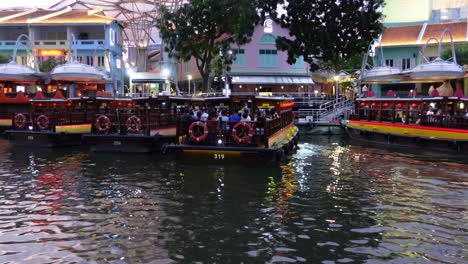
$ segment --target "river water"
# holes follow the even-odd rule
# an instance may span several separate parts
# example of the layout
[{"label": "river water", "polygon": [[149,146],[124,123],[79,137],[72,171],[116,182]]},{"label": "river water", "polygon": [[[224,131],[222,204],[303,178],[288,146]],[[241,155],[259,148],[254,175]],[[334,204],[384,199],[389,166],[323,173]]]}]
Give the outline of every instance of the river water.
[{"label": "river water", "polygon": [[0,263],[275,263],[466,263],[468,252],[468,162],[460,157],[441,154],[411,154],[361,146],[350,145],[341,137],[304,137],[298,151],[288,163],[276,166],[230,164],[178,161],[156,155],[93,154],[83,150],[40,150],[11,149],[7,141],[0,140]]}]

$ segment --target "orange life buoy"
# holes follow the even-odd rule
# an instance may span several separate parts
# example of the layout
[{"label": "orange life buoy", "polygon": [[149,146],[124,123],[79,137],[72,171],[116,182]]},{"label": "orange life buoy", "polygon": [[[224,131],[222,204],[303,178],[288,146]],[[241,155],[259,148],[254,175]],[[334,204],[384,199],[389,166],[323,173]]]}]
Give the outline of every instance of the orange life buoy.
[{"label": "orange life buoy", "polygon": [[142,124],[141,119],[138,117],[134,115],[134,116],[129,117],[126,122],[127,131],[131,133],[136,133],[140,131]]},{"label": "orange life buoy", "polygon": [[36,124],[37,126],[40,130],[44,130],[48,128],[49,126],[49,121],[48,117],[44,115],[41,115],[36,118]]},{"label": "orange life buoy", "polygon": [[26,116],[24,114],[18,113],[20,114],[16,114],[14,118],[14,123],[15,127],[20,128],[24,128],[26,126],[27,120]]},{"label": "orange life buoy", "polygon": [[111,123],[109,118],[105,115],[100,115],[96,120],[95,125],[96,129],[100,132],[102,133],[106,133],[110,130],[111,126]]},{"label": "orange life buoy", "polygon": [[[232,136],[235,142],[242,143],[242,144],[250,142],[254,134],[254,130],[250,124],[245,122],[241,122],[243,121],[239,122],[235,125],[234,126],[232,130]],[[242,129],[240,128],[248,130],[247,131],[247,134],[241,137],[239,136],[238,129]]]},{"label": "orange life buoy", "polygon": [[[191,139],[197,142],[201,142],[205,140],[208,135],[208,127],[203,122],[197,121],[198,122],[193,122],[189,127],[189,135]],[[203,129],[201,133],[199,130],[200,129],[197,129],[197,133],[193,130],[197,127],[198,128],[202,128]]]}]

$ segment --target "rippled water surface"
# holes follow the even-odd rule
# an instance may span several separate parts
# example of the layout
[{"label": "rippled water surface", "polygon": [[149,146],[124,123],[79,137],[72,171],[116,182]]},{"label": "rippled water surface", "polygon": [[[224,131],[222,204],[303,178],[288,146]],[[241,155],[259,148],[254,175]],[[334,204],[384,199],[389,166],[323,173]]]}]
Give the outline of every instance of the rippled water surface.
[{"label": "rippled water surface", "polygon": [[287,165],[248,167],[237,164],[199,164],[195,162],[177,161],[155,155],[133,155],[93,154],[86,151],[59,150],[61,151],[11,149],[7,141],[0,141],[0,263],[293,263],[466,263],[468,252],[468,163],[462,159],[441,154],[406,154],[379,149],[349,145],[340,138],[304,138],[299,150]]}]

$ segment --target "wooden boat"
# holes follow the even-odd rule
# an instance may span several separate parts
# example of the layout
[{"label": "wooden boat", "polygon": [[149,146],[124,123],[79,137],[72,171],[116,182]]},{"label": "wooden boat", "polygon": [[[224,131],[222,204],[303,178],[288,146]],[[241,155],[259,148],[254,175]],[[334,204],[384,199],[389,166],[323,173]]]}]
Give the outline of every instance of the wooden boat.
[{"label": "wooden boat", "polygon": [[90,146],[92,151],[99,152],[160,152],[163,145],[174,141],[175,137],[176,112],[170,97],[163,96],[161,97],[138,98],[115,101],[110,101],[105,109],[100,109],[93,117],[91,134],[83,136],[85,143]]},{"label": "wooden boat", "polygon": [[[468,99],[457,97],[439,97],[377,98],[372,97],[356,99],[356,111],[346,123],[347,132],[353,138],[389,145],[414,148],[443,149],[451,149],[461,152],[468,152]],[[449,30],[445,29],[442,33],[438,46],[438,56],[432,61],[425,56],[425,52],[428,41],[423,48],[423,58],[425,62],[406,72],[405,82],[412,83],[431,83],[442,81],[461,79],[464,74],[463,68],[457,62],[452,36]],[[441,60],[441,53],[443,40],[447,32],[451,39],[452,61]],[[397,84],[402,80],[398,74],[387,74],[385,82],[393,82]],[[364,74],[363,83],[369,84],[376,83],[384,83],[383,79],[367,79]],[[366,68],[364,59],[362,69]]]},{"label": "wooden boat", "polygon": [[357,99],[356,106],[356,111],[346,123],[346,129],[349,135],[353,138],[382,144],[406,147],[415,147],[431,149],[450,149],[464,152],[468,152],[468,98],[446,97],[429,97],[427,98],[367,98]]},{"label": "wooden boat", "polygon": [[18,146],[47,147],[56,147],[80,145],[82,142],[82,135],[91,132],[91,121],[94,113],[100,102],[99,98],[89,98],[85,97],[65,99],[58,91],[53,98],[45,98],[40,91],[31,101],[31,110],[27,112],[16,112],[12,120],[13,124],[13,128],[5,132],[13,145]]},{"label": "wooden boat", "polygon": [[22,91],[15,94],[10,95],[6,95],[0,90],[0,133],[4,133],[7,130],[11,129],[13,125],[13,118],[15,112],[25,112],[29,111],[30,107],[30,99],[25,96]]},{"label": "wooden boat", "polygon": [[[197,112],[197,118],[187,111],[179,116],[177,122],[177,143],[166,145],[163,149],[163,153],[175,153],[179,156],[203,158],[213,160],[228,161],[232,159],[239,159],[258,163],[282,161],[293,149],[298,139],[298,128],[294,125],[292,108],[294,104],[292,98],[272,97],[251,97],[229,97],[193,99],[188,102],[188,106]],[[225,114],[225,112],[240,111],[250,114],[251,121],[229,121]],[[202,111],[210,114],[203,118]]]}]

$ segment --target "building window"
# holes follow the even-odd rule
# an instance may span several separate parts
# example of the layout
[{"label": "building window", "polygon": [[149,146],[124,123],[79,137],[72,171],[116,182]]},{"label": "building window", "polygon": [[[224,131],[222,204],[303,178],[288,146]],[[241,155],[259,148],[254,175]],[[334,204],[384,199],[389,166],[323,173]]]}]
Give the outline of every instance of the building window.
[{"label": "building window", "polygon": [[100,67],[104,67],[104,56],[98,56],[97,59],[98,61],[98,65],[96,66]]},{"label": "building window", "polygon": [[190,64],[191,60],[187,61],[185,61],[184,64],[184,71],[185,73],[189,73],[190,71]]},{"label": "building window", "polygon": [[296,58],[296,62],[295,63],[291,65],[293,69],[294,68],[303,68],[304,66],[304,61],[303,56],[298,57]]},{"label": "building window", "polygon": [[385,62],[386,65],[392,67],[393,67],[394,63],[393,65],[393,59],[386,59]]},{"label": "building window", "polygon": [[276,45],[276,40],[275,36],[274,36],[271,34],[263,34],[261,38],[260,39],[260,44],[269,45]]},{"label": "building window", "polygon": [[233,50],[233,52],[234,56],[235,55],[232,66],[235,67],[244,67],[245,65],[245,50],[243,49],[237,49]]},{"label": "building window", "polygon": [[405,58],[403,59],[402,60],[402,70],[410,69],[411,67],[411,62],[410,58]]},{"label": "building window", "polygon": [[93,66],[94,64],[94,60],[93,56],[86,56],[86,64]]},{"label": "building window", "polygon": [[262,67],[276,67],[277,65],[277,50],[272,50],[263,49],[259,50],[259,66]]}]

